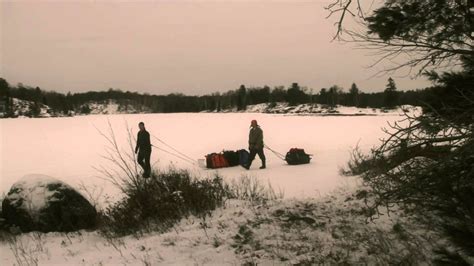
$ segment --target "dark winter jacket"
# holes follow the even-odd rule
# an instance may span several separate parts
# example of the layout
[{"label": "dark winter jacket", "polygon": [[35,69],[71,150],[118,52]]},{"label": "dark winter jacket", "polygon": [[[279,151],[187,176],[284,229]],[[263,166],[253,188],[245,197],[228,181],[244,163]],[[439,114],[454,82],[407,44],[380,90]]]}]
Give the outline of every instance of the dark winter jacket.
[{"label": "dark winter jacket", "polygon": [[249,138],[249,149],[263,149],[264,144],[263,141],[263,132],[259,125],[254,128],[253,127],[250,129]]},{"label": "dark winter jacket", "polygon": [[138,133],[137,138],[137,143],[135,151],[136,153],[138,150],[143,151],[151,151],[151,145],[150,138],[150,134],[145,130],[141,131],[141,129]]}]

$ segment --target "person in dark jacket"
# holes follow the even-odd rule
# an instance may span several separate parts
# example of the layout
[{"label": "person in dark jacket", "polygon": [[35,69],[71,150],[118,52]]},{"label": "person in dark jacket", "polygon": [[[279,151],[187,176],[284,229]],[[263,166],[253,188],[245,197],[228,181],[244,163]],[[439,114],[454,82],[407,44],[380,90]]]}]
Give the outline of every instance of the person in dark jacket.
[{"label": "person in dark jacket", "polygon": [[248,163],[244,166],[246,169],[249,169],[257,153],[262,162],[262,167],[261,165],[260,169],[265,169],[266,167],[266,160],[265,155],[263,150],[264,146],[263,139],[263,132],[259,125],[258,125],[256,120],[252,120],[251,122],[251,126],[249,134],[249,150],[250,152],[249,159]]},{"label": "person in dark jacket", "polygon": [[147,179],[150,175],[151,171],[150,159],[151,155],[151,148],[150,135],[148,131],[146,131],[145,126],[143,122],[141,122],[137,125],[139,125],[139,129],[140,129],[137,136],[137,142],[135,150],[135,153],[139,152],[138,153],[137,160],[140,165],[143,169],[144,170],[143,177]]}]

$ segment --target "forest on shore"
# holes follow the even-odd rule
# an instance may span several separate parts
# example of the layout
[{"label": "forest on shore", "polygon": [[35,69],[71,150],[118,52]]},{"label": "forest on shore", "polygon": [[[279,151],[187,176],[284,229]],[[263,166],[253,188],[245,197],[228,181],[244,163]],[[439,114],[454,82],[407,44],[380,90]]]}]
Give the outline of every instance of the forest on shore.
[{"label": "forest on shore", "polygon": [[77,93],[62,93],[43,89],[39,87],[27,86],[20,83],[15,86],[10,85],[5,79],[0,78],[0,97],[3,101],[5,117],[14,117],[12,98],[29,101],[34,104],[30,115],[35,117],[39,114],[41,106],[48,106],[51,115],[64,115],[72,112],[86,114],[91,112],[88,103],[105,103],[112,100],[132,113],[138,112],[157,113],[216,111],[234,109],[238,111],[245,110],[248,105],[267,103],[271,105],[280,102],[287,102],[290,106],[308,103],[332,106],[342,105],[364,108],[392,108],[399,105],[408,105],[421,106],[429,94],[428,89],[406,90],[399,90],[394,80],[390,77],[383,91],[377,92],[365,92],[354,83],[348,90],[336,85],[326,88],[322,88],[317,92],[312,89],[300,86],[297,82],[288,87],[278,86],[272,88],[268,86],[256,87],[249,87],[242,85],[237,89],[224,92],[219,92],[203,95],[187,95],[180,93],[174,93],[166,95],[154,95],[111,88],[104,91],[92,91]]}]

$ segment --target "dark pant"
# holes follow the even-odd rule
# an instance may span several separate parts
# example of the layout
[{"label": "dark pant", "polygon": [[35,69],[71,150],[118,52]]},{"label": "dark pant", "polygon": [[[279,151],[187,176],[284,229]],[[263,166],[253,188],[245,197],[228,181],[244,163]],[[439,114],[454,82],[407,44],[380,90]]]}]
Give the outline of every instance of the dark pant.
[{"label": "dark pant", "polygon": [[140,149],[138,153],[137,162],[138,160],[139,165],[143,168],[145,177],[149,177],[151,170],[150,160],[151,154],[151,150],[142,150]]},{"label": "dark pant", "polygon": [[252,162],[255,158],[256,154],[257,156],[257,153],[262,162],[262,166],[265,166],[266,164],[266,158],[264,153],[263,148],[259,149],[250,149],[250,153],[249,157],[248,166],[249,168],[251,166]]}]

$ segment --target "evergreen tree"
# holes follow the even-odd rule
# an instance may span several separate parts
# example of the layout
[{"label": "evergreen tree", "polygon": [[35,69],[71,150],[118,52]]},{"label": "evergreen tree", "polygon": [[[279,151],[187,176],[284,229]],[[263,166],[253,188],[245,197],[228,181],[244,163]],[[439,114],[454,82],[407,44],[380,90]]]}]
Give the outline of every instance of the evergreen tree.
[{"label": "evergreen tree", "polygon": [[392,108],[393,108],[398,105],[398,93],[396,85],[394,80],[390,77],[389,76],[388,82],[384,91],[384,103],[385,107]]},{"label": "evergreen tree", "polygon": [[[436,250],[437,257],[435,263],[441,265],[471,265],[474,254],[474,177],[473,172],[474,154],[474,52],[472,44],[474,28],[472,0],[426,0],[420,1],[408,0],[385,0],[374,10],[368,13],[361,8],[358,1],[336,0],[329,8],[333,12],[342,12],[338,25],[338,35],[343,32],[351,34],[351,39],[358,43],[375,51],[382,56],[379,62],[399,62],[387,71],[393,71],[404,67],[421,69],[419,73],[429,72],[429,76],[435,83],[435,87],[425,92],[428,103],[423,113],[413,116],[407,116],[403,124],[396,124],[386,133],[390,134],[380,146],[372,151],[369,156],[359,156],[353,163],[354,168],[371,189],[371,200],[373,205],[368,208],[375,213],[382,205],[388,209],[396,204],[410,213],[419,215],[425,218],[437,216],[427,224],[442,229],[452,239],[449,249]],[[367,32],[343,30],[342,23],[345,14],[354,14],[364,22],[367,28]],[[386,92],[396,92],[395,82],[389,80]],[[389,97],[389,105],[393,105],[397,102]],[[357,11],[350,10],[355,4]],[[438,73],[440,68],[445,73]]]},{"label": "evergreen tree", "polygon": [[37,102],[35,101],[30,107],[30,112],[29,116],[34,117],[38,117],[40,115],[41,111],[41,105]]},{"label": "evergreen tree", "polygon": [[275,102],[282,102],[286,101],[287,93],[287,92],[284,87],[285,86],[277,86],[270,92],[271,102],[277,103]]},{"label": "evergreen tree", "polygon": [[294,105],[307,102],[308,98],[306,94],[300,87],[298,84],[299,83],[293,83],[291,87],[288,89],[287,94],[287,99],[288,104],[293,106]]},{"label": "evergreen tree", "polygon": [[356,84],[354,83],[353,82],[349,91],[350,98],[350,102],[353,107],[354,106],[359,107],[359,93],[360,93],[358,88]]},{"label": "evergreen tree", "polygon": [[0,79],[0,104],[4,105],[3,106],[3,109],[4,117],[10,117],[11,115],[11,103],[9,95],[9,90],[10,90],[8,82],[5,79],[1,78]]},{"label": "evergreen tree", "polygon": [[7,81],[5,79],[1,78],[0,79],[0,98],[3,98],[8,96],[9,90],[9,85]]},{"label": "evergreen tree", "polygon": [[334,107],[335,106],[339,104],[340,96],[342,94],[343,90],[342,88],[336,85],[335,85],[331,87],[330,88],[327,94],[328,96],[328,104]]},{"label": "evergreen tree", "polygon": [[237,97],[237,110],[246,110],[247,104],[247,91],[245,86],[243,85],[241,85],[238,90]]},{"label": "evergreen tree", "polygon": [[327,89],[326,88],[322,88],[319,93],[319,103],[321,104],[325,104],[325,105],[329,104],[328,95]]},{"label": "evergreen tree", "polygon": [[34,91],[34,101],[39,102],[41,102],[43,99],[42,95],[43,96],[42,90],[38,87],[36,87]]},{"label": "evergreen tree", "polygon": [[91,110],[89,106],[86,104],[82,106],[80,112],[83,114],[90,114]]}]

